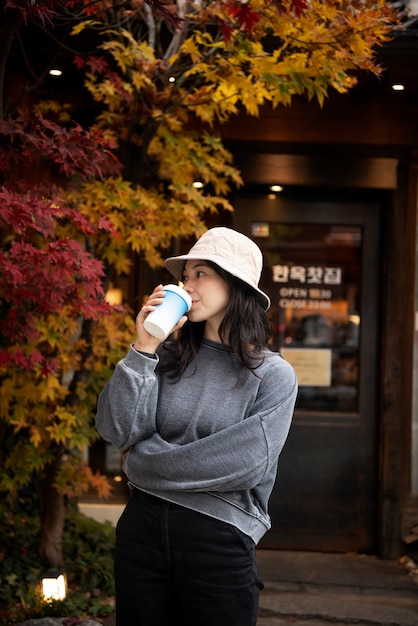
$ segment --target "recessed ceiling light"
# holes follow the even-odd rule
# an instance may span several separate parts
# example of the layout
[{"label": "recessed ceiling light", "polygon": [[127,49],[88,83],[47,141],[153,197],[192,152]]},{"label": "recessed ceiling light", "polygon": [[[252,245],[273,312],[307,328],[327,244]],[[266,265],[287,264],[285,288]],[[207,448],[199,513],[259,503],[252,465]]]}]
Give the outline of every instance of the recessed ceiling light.
[{"label": "recessed ceiling light", "polygon": [[50,75],[55,76],[61,76],[63,72],[62,71],[62,70],[55,68],[56,69],[51,69],[49,72]]},{"label": "recessed ceiling light", "polygon": [[280,185],[271,185],[270,188],[271,192],[277,192],[275,193],[283,191],[283,187]]},{"label": "recessed ceiling light", "polygon": [[395,91],[404,91],[405,87],[404,84],[398,83],[394,83],[396,84],[392,84],[392,89]]}]

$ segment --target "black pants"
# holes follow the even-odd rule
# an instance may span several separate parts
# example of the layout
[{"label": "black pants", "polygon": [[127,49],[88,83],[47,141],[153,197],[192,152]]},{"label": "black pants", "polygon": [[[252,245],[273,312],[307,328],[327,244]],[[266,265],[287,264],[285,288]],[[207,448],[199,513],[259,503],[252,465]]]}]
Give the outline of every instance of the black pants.
[{"label": "black pants", "polygon": [[116,609],[116,626],[256,626],[260,591],[263,586],[258,574],[254,543],[249,537],[230,525],[151,496],[135,489],[117,525],[115,557]]}]

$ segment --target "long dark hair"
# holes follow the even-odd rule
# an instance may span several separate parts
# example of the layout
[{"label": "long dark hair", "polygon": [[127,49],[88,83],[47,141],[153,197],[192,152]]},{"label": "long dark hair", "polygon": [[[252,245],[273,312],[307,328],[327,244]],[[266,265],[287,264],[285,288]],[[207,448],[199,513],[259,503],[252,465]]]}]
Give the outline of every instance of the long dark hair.
[{"label": "long dark hair", "polygon": [[[230,299],[223,319],[219,328],[219,335],[222,343],[230,349],[241,366],[255,373],[256,369],[263,360],[262,352],[268,346],[268,342],[271,336],[271,327],[264,306],[264,301],[261,295],[244,282],[224,270],[212,262],[204,261],[208,266],[212,267],[221,278],[229,285]],[[159,371],[170,371],[170,378],[177,379],[183,374],[188,366],[194,359],[198,351],[204,334],[205,322],[194,322],[188,321],[179,332],[178,338],[163,344],[160,362],[158,367]]]}]

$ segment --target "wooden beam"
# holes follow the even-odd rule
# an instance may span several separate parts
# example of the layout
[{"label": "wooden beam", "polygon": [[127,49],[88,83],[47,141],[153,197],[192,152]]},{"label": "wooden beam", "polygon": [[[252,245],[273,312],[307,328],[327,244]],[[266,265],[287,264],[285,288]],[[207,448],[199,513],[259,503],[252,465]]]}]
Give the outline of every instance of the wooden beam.
[{"label": "wooden beam", "polygon": [[379,189],[397,189],[397,172],[398,160],[393,158],[353,157],[355,158],[292,155],[280,154],[235,154],[235,161],[243,176],[245,183],[250,184],[274,184],[335,187]]}]

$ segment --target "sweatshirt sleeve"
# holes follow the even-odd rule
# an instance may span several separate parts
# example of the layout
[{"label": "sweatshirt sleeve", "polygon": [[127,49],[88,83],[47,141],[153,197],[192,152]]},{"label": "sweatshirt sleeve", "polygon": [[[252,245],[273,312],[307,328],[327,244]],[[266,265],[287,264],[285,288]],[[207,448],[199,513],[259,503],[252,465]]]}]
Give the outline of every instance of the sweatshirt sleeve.
[{"label": "sweatshirt sleeve", "polygon": [[297,382],[293,369],[284,361],[278,370],[276,369],[263,379],[253,413],[245,419],[211,435],[183,445],[178,445],[167,442],[156,432],[135,446],[135,454],[129,454],[125,460],[128,474],[140,477],[139,486],[145,489],[197,491],[217,491],[222,492],[253,488],[260,483],[268,471],[277,461],[289,431],[297,393]]},{"label": "sweatshirt sleeve", "polygon": [[156,414],[158,395],[158,384],[155,370],[159,358],[152,358],[137,352],[131,348],[126,358],[118,363],[111,379],[104,388],[99,397],[96,418],[96,427],[101,436],[120,450],[124,450],[137,443],[142,439],[150,436],[156,429]]}]

